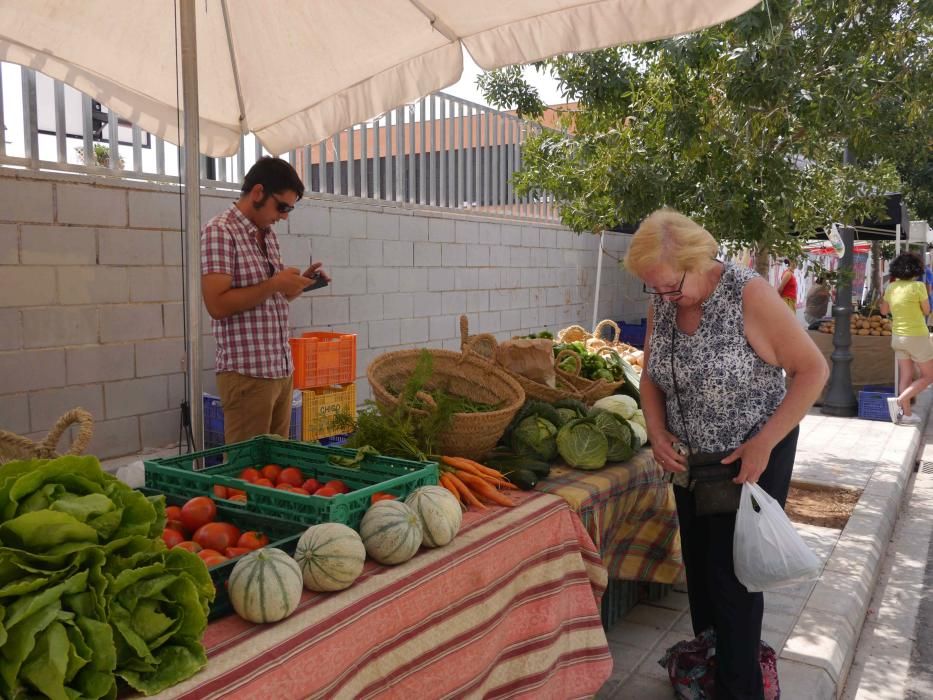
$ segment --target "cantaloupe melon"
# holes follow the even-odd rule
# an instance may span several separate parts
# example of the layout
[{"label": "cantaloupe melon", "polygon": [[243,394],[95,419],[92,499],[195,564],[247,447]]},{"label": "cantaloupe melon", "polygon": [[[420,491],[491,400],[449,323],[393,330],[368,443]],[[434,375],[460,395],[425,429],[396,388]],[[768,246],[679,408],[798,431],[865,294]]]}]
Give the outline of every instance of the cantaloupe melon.
[{"label": "cantaloupe melon", "polygon": [[393,565],[403,563],[413,557],[422,543],[423,533],[420,518],[403,502],[392,500],[381,500],[373,504],[363,516],[360,527],[360,535],[368,555],[381,564]]},{"label": "cantaloupe melon", "polygon": [[321,592],[342,590],[353,584],[363,570],[366,553],[361,537],[356,531],[346,525],[338,523],[324,523],[309,527],[299,540],[294,557],[301,570],[305,587],[310,590]]},{"label": "cantaloupe melon", "polygon": [[460,503],[447,489],[439,486],[424,486],[417,489],[406,498],[404,502],[418,515],[423,529],[423,542],[424,546],[433,548],[443,546],[452,541],[459,530],[462,520],[462,511]]},{"label": "cantaloupe melon", "polygon": [[239,616],[251,622],[260,623],[274,622],[285,618],[297,608],[303,588],[302,573],[296,561],[283,551],[275,548],[267,547],[245,554],[236,564],[228,580],[228,592],[231,603]]}]

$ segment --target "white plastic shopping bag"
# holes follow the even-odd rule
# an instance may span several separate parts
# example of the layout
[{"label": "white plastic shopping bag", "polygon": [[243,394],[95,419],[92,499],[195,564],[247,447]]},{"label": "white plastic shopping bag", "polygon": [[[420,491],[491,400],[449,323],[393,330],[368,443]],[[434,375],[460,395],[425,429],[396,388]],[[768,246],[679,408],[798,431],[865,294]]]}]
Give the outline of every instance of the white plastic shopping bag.
[{"label": "white plastic shopping bag", "polygon": [[737,579],[751,592],[759,592],[814,579],[819,575],[821,567],[820,561],[800,536],[779,504],[758,485],[745,482],[742,487],[741,501],[736,518],[733,546],[734,569]]}]

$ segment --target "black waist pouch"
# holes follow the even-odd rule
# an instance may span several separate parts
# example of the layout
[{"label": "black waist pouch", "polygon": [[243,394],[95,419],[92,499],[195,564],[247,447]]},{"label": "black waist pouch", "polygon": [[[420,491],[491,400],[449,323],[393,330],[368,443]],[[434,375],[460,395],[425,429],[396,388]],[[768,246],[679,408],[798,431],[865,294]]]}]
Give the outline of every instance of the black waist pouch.
[{"label": "black waist pouch", "polygon": [[732,450],[712,453],[698,453],[688,456],[689,474],[689,488],[693,495],[696,515],[707,515],[735,513],[739,507],[742,486],[731,481],[740,473],[740,460],[729,464],[722,464],[721,460],[730,454]]}]

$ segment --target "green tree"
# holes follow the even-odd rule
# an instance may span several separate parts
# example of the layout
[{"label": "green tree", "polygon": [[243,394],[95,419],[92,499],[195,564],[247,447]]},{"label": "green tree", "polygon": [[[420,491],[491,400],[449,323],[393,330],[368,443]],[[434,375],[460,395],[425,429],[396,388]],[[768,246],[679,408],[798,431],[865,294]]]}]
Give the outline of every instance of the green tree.
[{"label": "green tree", "polygon": [[[535,66],[558,79],[565,97],[580,104],[562,115],[567,132],[543,130],[528,140],[515,184],[522,195],[544,189],[558,198],[563,222],[576,232],[596,231],[638,221],[662,204],[672,206],[701,222],[725,244],[791,255],[800,250],[793,232],[808,235],[831,222],[853,223],[884,215],[884,193],[903,187],[909,201],[923,216],[933,216],[930,148],[933,131],[933,76],[931,72],[931,3],[927,0],[831,1],[815,0],[767,0],[762,6],[720,26],[674,39],[552,59]],[[516,106],[525,117],[538,117],[544,107],[516,69],[485,74],[477,80],[487,99],[499,107]]]}]

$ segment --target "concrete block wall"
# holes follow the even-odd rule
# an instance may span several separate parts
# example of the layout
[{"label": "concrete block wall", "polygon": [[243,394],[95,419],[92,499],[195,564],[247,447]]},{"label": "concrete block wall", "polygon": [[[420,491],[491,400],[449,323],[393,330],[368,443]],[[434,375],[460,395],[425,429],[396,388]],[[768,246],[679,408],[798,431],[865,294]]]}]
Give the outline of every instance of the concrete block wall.
[{"label": "concrete block wall", "polygon": [[[178,441],[179,405],[185,396],[181,199],[177,188],[101,178],[0,169],[0,339],[0,428],[40,440],[63,412],[80,404],[95,416],[95,435],[88,452],[104,458],[125,455]],[[407,347],[459,348],[459,315],[468,314],[471,332],[491,332],[501,339],[547,328],[555,331],[572,323],[592,325],[599,236],[577,236],[561,226],[311,195],[277,228],[285,263],[304,268],[310,255],[326,264],[334,283],[292,302],[290,320],[294,335],[309,330],[331,330],[358,334],[359,402],[370,396],[364,368],[378,354]],[[597,316],[634,321],[644,315],[645,302],[639,282],[617,268],[629,237],[606,235]],[[202,383],[205,391],[214,391],[214,347],[209,318],[202,307]],[[203,221],[229,206],[236,193],[217,190],[202,194]]]}]

